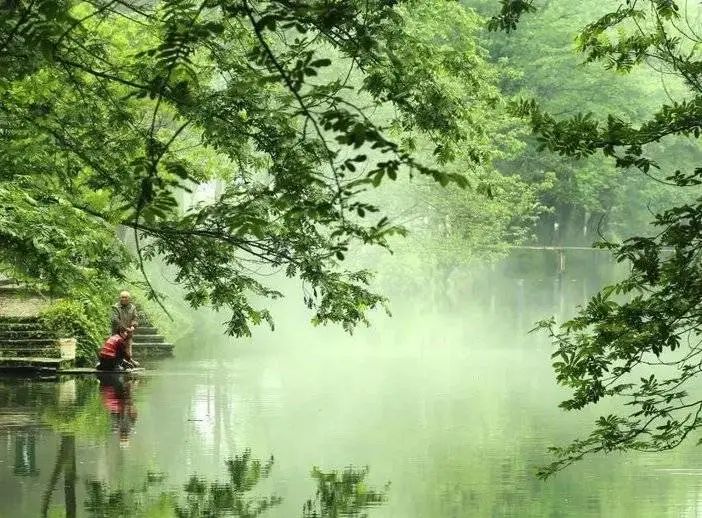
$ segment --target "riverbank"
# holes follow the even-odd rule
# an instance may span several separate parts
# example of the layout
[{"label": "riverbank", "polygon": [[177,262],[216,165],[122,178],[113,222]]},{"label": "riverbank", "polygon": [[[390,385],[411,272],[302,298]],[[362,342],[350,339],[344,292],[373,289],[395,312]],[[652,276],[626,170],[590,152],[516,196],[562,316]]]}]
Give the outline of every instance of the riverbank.
[{"label": "riverbank", "polygon": [[[96,359],[97,349],[107,334],[109,305],[102,311],[94,311],[92,316],[76,301],[68,299],[54,299],[40,292],[5,282],[0,288],[0,371],[19,371],[39,373],[56,373],[76,367],[92,367]],[[172,356],[174,347],[151,321],[148,315],[142,311],[139,326],[133,340],[133,354],[140,359],[157,359]]]}]

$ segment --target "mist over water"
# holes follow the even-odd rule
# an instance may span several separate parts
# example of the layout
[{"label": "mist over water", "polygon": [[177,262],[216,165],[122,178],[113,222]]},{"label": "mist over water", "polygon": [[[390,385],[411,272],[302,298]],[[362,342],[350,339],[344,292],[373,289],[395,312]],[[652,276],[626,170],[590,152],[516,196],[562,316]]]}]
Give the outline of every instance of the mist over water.
[{"label": "mist over water", "polygon": [[[351,336],[336,328],[313,328],[295,296],[275,303],[276,331],[258,327],[250,339],[227,338],[213,324],[218,318],[204,315],[194,334],[177,345],[177,357],[134,379],[62,378],[58,381],[0,382],[0,516],[40,516],[44,505],[49,516],[71,515],[71,493],[75,495],[75,516],[174,516],[172,501],[186,502],[185,487],[193,474],[206,484],[230,481],[225,461],[248,451],[265,466],[273,456],[269,472],[243,493],[249,499],[277,497],[261,517],[300,517],[306,500],[314,499],[318,487],[311,470],[363,473],[361,486],[383,494],[385,501],[362,503],[355,510],[373,517],[552,516],[697,516],[700,491],[699,452],[691,444],[669,453],[613,455],[586,459],[544,483],[534,477],[537,466],[549,461],[547,448],[588,432],[596,413],[567,414],[556,407],[565,394],[555,383],[550,365],[551,346],[543,335],[527,334],[536,319],[554,314],[561,319],[618,272],[606,258],[569,256],[567,272],[558,279],[552,255],[527,259],[518,255],[493,267],[451,272],[442,278],[419,275],[380,276],[392,298],[392,318],[376,312],[370,328],[359,329]],[[321,516],[361,516],[342,512]]]}]

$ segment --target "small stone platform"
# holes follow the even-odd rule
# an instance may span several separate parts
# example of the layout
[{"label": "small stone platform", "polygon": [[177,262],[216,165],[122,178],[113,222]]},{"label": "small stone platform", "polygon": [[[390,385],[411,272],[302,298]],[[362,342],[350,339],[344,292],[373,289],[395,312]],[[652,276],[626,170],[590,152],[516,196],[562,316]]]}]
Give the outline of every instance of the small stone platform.
[{"label": "small stone platform", "polygon": [[61,371],[65,368],[69,368],[73,366],[74,361],[65,359],[57,358],[27,357],[16,356],[18,357],[10,357],[0,358],[0,370],[10,370],[15,371],[22,370],[26,370],[34,372],[42,372],[53,373]]},{"label": "small stone platform", "polygon": [[147,369],[140,367],[122,370],[100,370],[93,368],[89,368],[71,367],[71,368],[60,369],[60,374],[82,375],[114,376],[133,375],[144,373]]}]

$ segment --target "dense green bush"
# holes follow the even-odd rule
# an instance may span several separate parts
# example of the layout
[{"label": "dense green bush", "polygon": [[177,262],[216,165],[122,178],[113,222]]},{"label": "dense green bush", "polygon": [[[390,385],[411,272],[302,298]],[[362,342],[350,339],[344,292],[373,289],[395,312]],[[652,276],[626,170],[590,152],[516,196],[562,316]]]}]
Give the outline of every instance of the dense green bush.
[{"label": "dense green bush", "polygon": [[107,306],[94,303],[91,299],[60,299],[41,313],[40,317],[43,325],[50,331],[61,337],[75,337],[77,341],[77,347],[76,364],[81,365],[88,365],[95,360],[97,347],[102,343],[108,328]]}]

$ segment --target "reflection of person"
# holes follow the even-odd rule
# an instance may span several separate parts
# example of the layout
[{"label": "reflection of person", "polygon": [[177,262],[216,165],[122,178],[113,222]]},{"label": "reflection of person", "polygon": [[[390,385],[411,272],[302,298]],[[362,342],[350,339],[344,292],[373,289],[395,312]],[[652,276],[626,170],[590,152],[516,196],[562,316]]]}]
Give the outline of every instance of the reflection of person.
[{"label": "reflection of person", "polygon": [[128,349],[128,343],[132,335],[131,329],[120,328],[118,333],[111,336],[105,341],[99,352],[99,357],[100,361],[96,368],[99,370],[120,370],[126,367],[133,367],[138,366],[137,362],[133,360]]},{"label": "reflection of person", "polygon": [[[114,335],[119,333],[120,328],[130,329],[132,332],[138,326],[138,315],[135,305],[131,301],[131,297],[129,291],[122,291],[119,296],[119,301],[112,306],[111,321],[111,334]],[[126,348],[130,357],[132,352],[131,347],[131,339],[126,343]]]},{"label": "reflection of person", "polygon": [[110,414],[111,418],[113,431],[118,432],[121,445],[128,445],[130,433],[137,418],[137,412],[131,396],[132,390],[135,386],[136,380],[125,380],[123,375],[100,375],[100,392],[103,405]]}]

